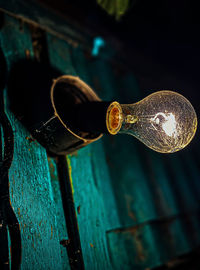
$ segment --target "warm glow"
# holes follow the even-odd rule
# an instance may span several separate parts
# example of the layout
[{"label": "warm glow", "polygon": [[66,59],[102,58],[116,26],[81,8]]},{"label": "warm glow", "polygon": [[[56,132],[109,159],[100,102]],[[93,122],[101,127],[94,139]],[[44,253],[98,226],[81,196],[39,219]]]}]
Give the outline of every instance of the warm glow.
[{"label": "warm glow", "polygon": [[176,137],[177,135],[177,124],[175,118],[175,116],[171,113],[162,113],[160,112],[156,114],[154,118],[151,118],[152,125],[157,131],[159,126],[160,127],[161,126],[164,131],[167,135],[172,137],[172,136]]},{"label": "warm glow", "polygon": [[178,93],[166,90],[156,92],[148,96],[139,102],[131,104],[120,104],[116,102],[111,103],[107,111],[107,125],[109,133],[112,134],[122,133],[131,135],[135,137],[145,144],[145,145],[154,150],[161,153],[172,153],[180,150],[187,146],[194,136],[197,128],[197,117],[194,109],[189,101],[184,97]]}]

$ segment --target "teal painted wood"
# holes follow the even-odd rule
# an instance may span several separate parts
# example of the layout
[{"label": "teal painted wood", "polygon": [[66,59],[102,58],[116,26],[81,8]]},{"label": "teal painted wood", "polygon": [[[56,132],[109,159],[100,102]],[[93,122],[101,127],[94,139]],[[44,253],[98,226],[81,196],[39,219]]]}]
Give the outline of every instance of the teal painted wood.
[{"label": "teal painted wood", "polygon": [[[98,154],[92,151],[93,146],[89,145],[83,149],[79,150],[77,156],[73,155],[68,157],[68,162],[71,167],[71,175],[73,182],[74,196],[76,204],[77,210],[77,215],[79,227],[80,236],[82,244],[82,248],[85,261],[85,265],[86,269],[113,269],[110,261],[109,256],[106,239],[106,231],[108,227],[108,221],[102,194],[102,190],[101,190],[99,185],[99,181],[103,181],[103,179],[95,179],[94,170],[92,162],[92,155]],[[104,169],[102,166],[102,170]]]},{"label": "teal painted wood", "polygon": [[[199,207],[191,189],[192,184],[189,183],[183,171],[183,165],[177,169],[178,156],[171,157],[175,172],[175,179],[170,179],[171,175],[168,174],[169,167],[165,163],[165,157],[159,153],[155,153],[145,147],[139,142],[133,141],[133,138],[129,138],[124,136],[110,138],[105,138],[105,148],[112,181],[113,189],[117,203],[118,215],[120,219],[121,223],[120,227],[108,232],[108,236],[110,255],[115,266],[118,270],[124,263],[128,269],[135,266],[137,270],[147,267],[154,267],[160,265],[177,256],[188,252],[198,244],[200,239],[193,241],[197,235],[198,214],[193,215],[189,212],[192,208],[194,212]],[[109,99],[115,96],[114,100],[123,101],[120,103],[126,103],[135,102],[141,99],[141,95],[138,90],[137,83],[134,79],[133,75],[125,73],[118,68],[111,70],[107,63],[103,63],[101,58],[94,63],[92,70],[93,81],[101,97],[105,99]],[[143,227],[149,226],[150,222],[155,222],[150,226],[152,233],[148,234],[144,229],[141,238],[145,240],[140,245],[146,255],[139,262],[134,256],[130,258],[127,254],[138,254],[137,241],[134,239],[132,231],[141,231],[135,225],[139,224]],[[177,198],[177,191],[183,193],[181,196],[185,206],[189,207],[185,217],[179,217],[185,209],[180,203],[180,197]],[[196,231],[195,237],[187,234],[192,231]],[[179,191],[174,188],[173,180],[178,186]],[[196,188],[200,187],[196,181]],[[187,219],[190,220],[190,227],[188,224]],[[116,75],[116,69],[119,71]],[[98,80],[96,74],[99,74]],[[117,78],[117,84],[114,78]]]},{"label": "teal painted wood", "polygon": [[[175,195],[173,191],[172,185],[167,173],[167,169],[164,164],[163,159],[165,158],[164,155],[151,151],[140,143],[137,143],[139,150],[138,157],[143,167],[144,174],[147,174],[147,187],[150,191],[151,195],[153,196],[152,200],[156,211],[156,220],[159,216],[160,218],[178,214],[179,212],[176,203]],[[148,93],[142,95],[134,85],[135,81],[133,75],[129,74],[128,77],[125,73],[125,76],[122,76],[122,84],[118,83],[119,95],[120,100],[125,100],[122,102],[130,102],[131,99],[135,102],[139,100],[148,94]]]},{"label": "teal painted wood", "polygon": [[[62,74],[67,74],[76,75],[71,62],[71,51],[70,53],[71,48],[66,42],[61,39],[59,39],[53,35],[47,33],[46,36],[48,52],[50,64]],[[54,194],[54,199],[56,204],[58,228],[58,232],[60,241],[63,240],[67,240],[68,236],[66,228],[65,218],[64,215],[62,202],[59,182],[55,158],[48,157],[51,176],[53,192]],[[66,249],[66,247],[61,246],[63,259],[64,269],[69,269],[69,264]]]},{"label": "teal painted wood", "polygon": [[[198,179],[199,169],[187,152],[177,153],[171,156],[164,156],[153,152],[131,137],[121,135],[106,137],[67,157],[72,182],[79,229],[86,269],[142,269],[158,266],[177,256],[188,252],[199,245],[200,241],[198,212],[200,187]],[[13,165],[10,172],[10,188],[12,196],[12,203],[20,222],[22,230],[23,261],[22,269],[27,269],[28,263],[32,262],[36,270],[44,266],[48,269],[69,269],[65,250],[59,244],[60,240],[67,237],[61,200],[57,173],[54,159],[50,158],[48,164],[45,150],[35,141],[30,138],[30,134],[25,130],[8,110],[9,115],[15,130],[15,155]],[[92,58],[90,52],[82,49],[82,44],[74,46],[48,33],[47,35],[48,52],[51,64],[63,74],[77,75],[92,86],[97,92],[100,97],[106,100],[118,100],[123,103],[136,102],[151,91],[141,94],[133,74],[113,63],[114,51],[104,59],[101,54],[96,58]],[[6,28],[1,33],[1,41],[9,66],[15,60],[28,56],[33,57],[32,46],[28,29],[19,30],[19,26],[17,20],[9,19],[6,24]],[[40,218],[45,221],[40,225]],[[51,170],[51,180],[49,172],[49,165]],[[6,29],[12,34],[6,34]]]},{"label": "teal painted wood", "polygon": [[[156,213],[154,207],[152,195],[148,185],[148,177],[145,173],[143,164],[141,160],[138,146],[138,142],[129,136],[123,135],[118,135],[116,136],[106,136],[104,138],[106,154],[110,171],[113,190],[115,195],[118,209],[118,214],[121,222],[120,227],[129,226],[143,222],[147,220],[156,218]],[[120,77],[115,84],[115,78],[111,68],[105,61],[98,60],[92,70],[94,75],[99,74],[98,85],[94,76],[94,84],[100,87],[99,88],[98,92],[103,99],[108,100],[120,100],[119,89],[121,88],[124,95],[126,96],[126,92],[130,86],[125,84],[120,85]],[[138,90],[137,85],[131,84],[131,87],[137,92]],[[133,78],[132,82],[134,82]]]},{"label": "teal painted wood", "polygon": [[[8,1],[0,0],[0,10],[18,19],[22,19],[28,23],[32,22],[36,25],[41,27],[46,31],[63,38],[69,42],[75,44],[80,44],[84,47],[89,47],[88,40],[88,36],[84,34],[85,30],[82,26],[81,31],[77,31],[79,30],[71,26],[71,23],[66,23],[66,20],[64,19],[52,10],[46,8],[37,1],[32,1],[16,0],[13,2]],[[88,34],[87,30],[86,31]]]},{"label": "teal painted wood", "polygon": [[[37,143],[24,128],[9,110],[6,98],[6,111],[11,122],[14,133],[15,146],[13,163],[9,172],[11,203],[19,221],[21,230],[22,248],[22,262],[21,269],[63,269],[61,253],[60,241],[57,228],[58,226],[56,216],[56,205],[54,200],[46,152],[44,148]],[[6,58],[9,71],[12,64],[20,59],[24,59],[26,56],[33,57],[31,37],[27,25],[20,26],[19,21],[10,17],[6,16],[4,26],[0,34],[1,45]],[[68,267],[64,269],[70,269]]]},{"label": "teal painted wood", "polygon": [[[104,139],[107,159],[110,171],[113,191],[117,204],[117,210],[121,225],[115,224],[115,230],[107,231],[107,237],[109,245],[110,254],[114,269],[130,269],[134,267],[134,269],[144,269],[144,267],[159,265],[161,263],[157,248],[151,228],[148,224],[144,226],[142,231],[134,227],[130,227],[156,218],[156,213],[151,192],[148,185],[148,177],[145,173],[143,164],[141,160],[140,150],[137,143],[132,138],[124,136],[118,136],[114,137],[108,137]],[[108,65],[99,60],[96,64],[97,68],[93,67],[93,75],[98,69],[100,90],[105,100],[115,96],[114,100],[120,100],[119,90],[121,86],[123,93],[123,99],[126,99],[126,89],[131,85],[137,93],[138,89],[134,78],[128,80],[132,82],[130,85],[124,83],[119,83],[120,79],[115,83],[114,75]],[[104,91],[104,86],[107,86],[107,91]],[[97,81],[94,78],[94,83]]]},{"label": "teal painted wood", "polygon": [[140,270],[149,269],[155,265],[155,262],[160,262],[159,253],[156,245],[154,236],[153,231],[150,224],[147,224],[144,226],[132,228],[120,229],[113,230],[108,232],[107,235],[109,247],[112,264],[114,269],[118,270],[123,269],[127,270],[129,269]]},{"label": "teal painted wood", "polygon": [[[181,163],[180,156],[181,153],[177,153],[177,155],[171,155],[169,159],[168,170],[172,170],[174,177],[176,181],[174,185],[176,189],[176,194],[177,198],[179,201],[179,208],[180,212],[191,212],[195,210],[199,207],[198,203],[191,189],[191,185],[190,184],[189,179],[187,179],[187,175],[185,174],[185,170]],[[193,181],[193,179],[190,180]]]},{"label": "teal painted wood", "polygon": [[[150,268],[168,261],[178,256],[186,253],[190,251],[192,246],[195,247],[194,243],[191,245],[189,245],[184,226],[185,221],[183,217],[179,219],[175,218],[166,219],[159,222],[150,222],[144,223],[138,226],[118,229],[107,232],[110,253],[111,255],[111,260],[114,265],[114,269],[134,269],[141,270]],[[198,216],[192,218],[196,220]]]},{"label": "teal painted wood", "polygon": [[120,220],[119,215],[117,211],[117,204],[116,200],[111,183],[111,176],[109,171],[107,162],[103,145],[103,140],[98,142],[97,142],[92,145],[92,151],[91,159],[93,171],[93,175],[97,188],[100,192],[104,205],[106,216],[107,223],[105,227],[106,231],[106,232],[120,226]]},{"label": "teal painted wood", "polygon": [[[115,203],[112,196],[112,190],[109,184],[109,177],[101,140],[67,157],[70,175],[73,187],[73,191],[78,222],[84,260],[86,269],[112,269],[109,258],[106,239],[106,231],[111,228],[112,218],[117,220]],[[90,79],[87,72],[87,63],[80,48],[74,48],[62,40],[57,40],[51,35],[47,35],[49,54],[51,64],[64,74],[76,75],[88,82]],[[63,53],[58,53],[58,48]],[[113,210],[111,215],[109,210]],[[103,201],[105,197],[107,200]]]},{"label": "teal painted wood", "polygon": [[[48,163],[50,172],[51,180],[51,184],[55,206],[55,212],[57,225],[56,229],[58,234],[59,243],[68,239],[68,235],[66,227],[64,211],[63,210],[62,196],[61,195],[59,180],[58,178],[57,171],[56,163],[54,158],[48,157]],[[68,270],[70,269],[68,256],[67,254],[66,247],[62,245],[60,245],[60,247],[62,262],[63,269]]]},{"label": "teal painted wood", "polygon": [[[178,205],[172,184],[160,154],[154,153],[142,146],[131,138],[126,137],[126,142],[123,137],[105,138],[105,145],[111,178],[112,188],[110,194],[114,195],[113,201],[116,206],[117,212],[110,223],[112,229],[107,231],[107,238],[109,254],[113,269],[121,269],[122,265],[126,265],[125,269],[129,269],[133,267],[136,269],[144,269],[144,267],[154,267],[160,265],[177,256],[190,251],[195,244],[191,239],[187,239],[187,226],[184,219],[178,216],[181,212]],[[115,81],[116,75],[107,63],[99,59],[95,60],[90,57],[87,52],[86,56],[76,48],[74,51],[73,62],[78,75],[95,88],[100,97],[106,100],[112,100],[118,98],[127,99],[127,103],[130,94],[129,87],[134,85],[133,101],[137,101],[140,95],[135,81],[133,76],[118,78],[116,85]],[[84,253],[88,252],[85,242],[85,236],[88,236],[86,231],[82,240]],[[81,198],[80,192],[79,196],[75,196],[75,201],[79,209]],[[143,240],[138,242],[137,237],[134,237],[132,231],[139,235]],[[73,165],[77,170],[74,174],[75,179],[77,176],[78,166],[74,161]],[[86,221],[78,216],[79,224],[84,224]],[[86,261],[91,262],[92,258],[87,253]],[[138,224],[142,224],[142,230],[134,226]],[[99,201],[95,194],[93,194],[93,200]],[[194,216],[193,218],[197,229],[197,222]],[[130,226],[130,233],[126,226]],[[130,257],[129,254],[135,254],[135,256]],[[157,223],[158,218],[162,222]],[[177,178],[181,179],[180,173]],[[102,164],[102,159],[98,164]],[[191,193],[186,195],[190,197]],[[103,198],[104,203],[107,200]],[[80,184],[76,188],[80,188]],[[144,255],[140,255],[143,251]],[[77,158],[72,157],[77,161]],[[151,224],[152,221],[156,223]]]},{"label": "teal painted wood", "polygon": [[48,52],[49,58],[51,65],[59,71],[60,71],[61,74],[71,75],[75,76],[78,74],[77,73],[73,64],[72,54],[73,50],[73,46],[61,39],[59,39],[53,35],[47,33],[46,36],[48,47]]},{"label": "teal painted wood", "polygon": [[155,185],[157,185],[153,188],[157,189],[157,193],[158,197],[155,199],[159,201],[161,210],[159,215],[162,219],[162,217],[171,216],[177,215],[179,212],[178,206],[177,208],[175,197],[167,174],[166,173],[165,167],[163,162],[162,161],[162,154],[152,153],[151,154],[151,165],[154,169],[154,177],[156,182]]}]

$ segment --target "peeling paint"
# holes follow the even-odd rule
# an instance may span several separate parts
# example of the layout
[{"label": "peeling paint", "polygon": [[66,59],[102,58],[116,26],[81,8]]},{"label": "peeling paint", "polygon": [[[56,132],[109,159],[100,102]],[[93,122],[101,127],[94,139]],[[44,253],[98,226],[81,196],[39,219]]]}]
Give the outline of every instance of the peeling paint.
[{"label": "peeling paint", "polygon": [[33,137],[29,136],[28,136],[27,135],[25,139],[31,144],[31,143],[36,141]]},{"label": "peeling paint", "polygon": [[77,208],[77,211],[79,215],[80,213],[80,206],[81,208],[80,204]]},{"label": "peeling paint", "polygon": [[30,59],[30,50],[26,49],[25,52],[26,59]]},{"label": "peeling paint", "polygon": [[94,247],[94,246],[91,242],[90,245],[93,249]]},{"label": "peeling paint", "polygon": [[19,217],[20,215],[20,208],[17,208],[17,211]]},{"label": "peeling paint", "polygon": [[131,205],[133,201],[133,198],[129,195],[125,194],[126,203],[128,214],[128,215],[132,220],[136,221],[137,220],[135,215],[132,209]]},{"label": "peeling paint", "polygon": [[60,241],[60,244],[64,247],[68,246],[70,243],[70,239],[64,239]]}]

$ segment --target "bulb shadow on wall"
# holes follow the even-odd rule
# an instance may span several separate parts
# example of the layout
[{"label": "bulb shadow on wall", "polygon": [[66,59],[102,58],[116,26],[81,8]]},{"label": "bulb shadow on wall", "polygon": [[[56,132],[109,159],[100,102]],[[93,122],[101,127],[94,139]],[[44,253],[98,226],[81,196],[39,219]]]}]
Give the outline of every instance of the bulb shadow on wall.
[{"label": "bulb shadow on wall", "polygon": [[50,97],[50,91],[53,80],[62,74],[56,69],[49,65],[32,60],[20,60],[12,66],[8,79],[8,96],[11,110],[12,110],[17,118],[22,122],[24,126],[28,129],[36,123],[44,119],[48,119],[48,116],[52,116],[52,109]]}]

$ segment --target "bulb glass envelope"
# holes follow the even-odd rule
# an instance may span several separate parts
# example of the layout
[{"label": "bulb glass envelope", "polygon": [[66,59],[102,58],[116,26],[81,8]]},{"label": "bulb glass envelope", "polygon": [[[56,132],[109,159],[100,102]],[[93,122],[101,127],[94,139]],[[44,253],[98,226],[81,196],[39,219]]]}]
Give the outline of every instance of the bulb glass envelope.
[{"label": "bulb glass envelope", "polygon": [[131,135],[137,138],[147,146],[155,151],[163,153],[172,153],[181,150],[190,143],[195,134],[197,127],[197,117],[194,109],[190,102],[184,97],[176,92],[163,90],[153,93],[137,103],[131,104],[125,104],[121,105],[116,102],[111,103],[107,113],[107,125],[108,131],[112,134],[123,133]]}]

